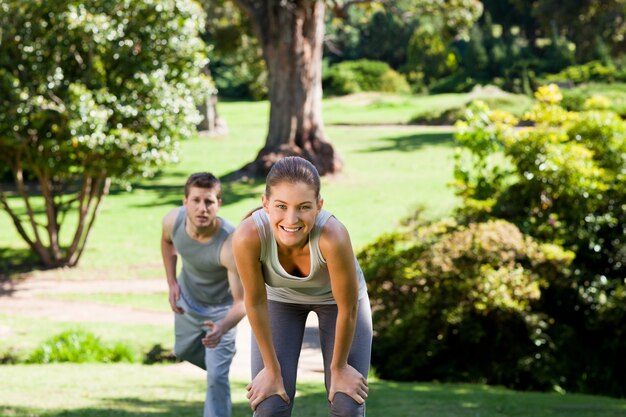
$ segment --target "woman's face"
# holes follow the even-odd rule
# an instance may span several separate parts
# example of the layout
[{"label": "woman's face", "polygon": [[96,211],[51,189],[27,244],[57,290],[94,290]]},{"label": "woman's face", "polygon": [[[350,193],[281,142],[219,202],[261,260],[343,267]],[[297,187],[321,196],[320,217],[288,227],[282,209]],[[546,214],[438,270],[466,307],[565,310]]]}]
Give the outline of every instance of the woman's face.
[{"label": "woman's face", "polygon": [[278,244],[283,247],[298,248],[307,245],[309,234],[314,225],[316,217],[323,205],[323,200],[316,197],[314,189],[308,184],[301,182],[294,183],[282,182],[271,188],[269,198],[262,195],[263,207],[268,214]]}]

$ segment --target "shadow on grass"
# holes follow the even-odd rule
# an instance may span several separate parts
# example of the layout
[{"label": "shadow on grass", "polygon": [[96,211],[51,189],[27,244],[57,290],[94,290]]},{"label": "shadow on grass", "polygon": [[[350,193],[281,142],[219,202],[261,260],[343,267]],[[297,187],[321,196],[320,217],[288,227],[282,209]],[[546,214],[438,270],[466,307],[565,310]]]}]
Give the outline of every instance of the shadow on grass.
[{"label": "shadow on grass", "polygon": [[[122,417],[167,417],[196,416],[202,414],[203,402],[193,401],[165,400],[149,400],[129,397],[103,401],[102,405],[68,410],[54,410],[25,407],[0,406],[0,416],[13,417],[29,417],[33,416],[48,417],[107,417],[111,416]],[[326,408],[325,393],[316,393],[296,398],[293,415],[318,416],[326,415]],[[232,404],[232,417],[249,417],[253,414],[249,404],[246,400],[245,402],[236,402]]]},{"label": "shadow on grass", "polygon": [[[79,408],[68,410],[51,410],[22,407],[0,407],[0,415],[10,417],[28,417],[32,416],[47,417],[108,417],[112,416],[121,417],[143,417],[147,416],[156,417],[173,417],[202,415],[203,404],[198,402],[162,400],[154,401],[135,398],[127,398],[108,402],[102,406]],[[242,417],[250,415],[248,404],[234,404],[232,417]]]},{"label": "shadow on grass", "polygon": [[[520,392],[494,387],[472,384],[397,383],[386,381],[371,381],[366,413],[371,416],[401,417],[410,416],[433,417],[451,416],[460,417],[531,417],[623,417],[626,413],[626,401],[593,396],[567,395],[530,392]],[[200,415],[203,405],[201,401],[168,400],[153,400],[136,397],[104,398],[98,405],[67,410],[42,409],[37,407],[11,406],[0,406],[0,415],[15,417],[37,416],[46,417],[138,417],[142,416],[169,417]],[[328,415],[326,394],[322,383],[298,383],[298,396],[294,400],[293,417],[315,417]],[[232,417],[249,417],[252,413],[246,400],[233,403]],[[245,384],[235,383],[232,391],[239,396]]]},{"label": "shadow on grass", "polygon": [[385,145],[375,147],[371,147],[360,151],[365,153],[374,152],[391,151],[406,152],[410,152],[418,150],[426,146],[445,146],[449,147],[453,145],[454,142],[452,133],[421,133],[404,136],[400,136],[384,138],[380,139]]},{"label": "shadow on grass", "polygon": [[[181,204],[184,196],[184,185],[187,177],[183,176],[179,185],[167,185],[151,184],[148,182],[133,184],[133,192],[137,191],[141,191],[149,195],[149,202],[141,204],[134,204],[131,206],[139,208],[162,206],[176,206]],[[264,179],[258,179],[246,181],[227,181],[222,178],[222,200],[224,206],[236,203],[245,199],[260,197],[260,192],[257,188],[264,183]],[[111,191],[110,195],[117,195],[127,192],[119,188]]]},{"label": "shadow on grass", "polygon": [[0,296],[12,293],[11,287],[11,283],[24,277],[24,275],[32,271],[45,269],[40,262],[38,257],[29,249],[17,249],[9,247],[0,247]]}]

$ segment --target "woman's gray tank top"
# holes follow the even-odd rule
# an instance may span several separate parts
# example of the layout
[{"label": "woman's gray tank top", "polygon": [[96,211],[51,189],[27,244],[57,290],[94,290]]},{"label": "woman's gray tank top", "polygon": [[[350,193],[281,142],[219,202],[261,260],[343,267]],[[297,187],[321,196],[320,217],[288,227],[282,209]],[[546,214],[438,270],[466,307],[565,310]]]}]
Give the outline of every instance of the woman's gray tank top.
[{"label": "woman's gray tank top", "polygon": [[[286,272],[280,263],[278,256],[278,249],[268,215],[264,210],[257,210],[252,214],[261,242],[261,250],[260,259],[269,300],[288,303],[305,304],[336,304],[331,289],[329,272],[319,246],[319,238],[324,225],[332,214],[322,209],[317,216],[314,226],[309,235],[309,245],[311,264],[310,274],[306,277],[296,277]],[[366,286],[362,271],[355,257],[359,291],[359,299],[366,295]]]},{"label": "woman's gray tank top", "polygon": [[182,268],[177,279],[186,300],[199,306],[206,306],[232,303],[232,297],[229,285],[227,270],[220,262],[220,252],[225,240],[234,230],[234,226],[224,219],[218,216],[221,226],[217,233],[207,242],[198,242],[190,238],[185,229],[187,218],[185,207],[181,207],[175,222],[172,233],[172,241],[176,250],[182,259]]}]

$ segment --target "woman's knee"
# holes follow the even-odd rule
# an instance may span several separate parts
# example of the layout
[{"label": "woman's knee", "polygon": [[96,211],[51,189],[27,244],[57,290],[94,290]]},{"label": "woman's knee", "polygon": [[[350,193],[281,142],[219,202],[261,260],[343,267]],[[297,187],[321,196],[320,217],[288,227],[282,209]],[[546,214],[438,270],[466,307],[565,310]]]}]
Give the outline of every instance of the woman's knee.
[{"label": "woman's knee", "polygon": [[365,415],[365,403],[359,405],[353,398],[343,393],[339,392],[334,395],[333,402],[329,404],[330,410],[330,415],[333,417],[361,417]]},{"label": "woman's knee", "polygon": [[254,417],[290,417],[292,408],[291,404],[286,403],[282,398],[277,395],[273,395],[259,403],[254,413]]}]

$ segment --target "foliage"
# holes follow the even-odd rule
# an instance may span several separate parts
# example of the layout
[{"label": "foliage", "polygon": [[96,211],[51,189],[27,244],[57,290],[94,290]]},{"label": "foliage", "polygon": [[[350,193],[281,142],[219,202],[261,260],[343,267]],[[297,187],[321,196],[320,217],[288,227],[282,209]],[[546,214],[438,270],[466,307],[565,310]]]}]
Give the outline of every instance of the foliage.
[{"label": "foliage", "polygon": [[95,362],[103,362],[107,363],[118,362],[132,362],[136,361],[135,354],[129,347],[122,343],[118,342],[111,345],[105,345],[99,338],[89,331],[81,330],[74,330],[61,333],[44,342],[31,353],[26,359],[27,363],[45,364],[59,362],[70,362],[74,363]]},{"label": "foliage", "polygon": [[405,380],[474,381],[524,388],[547,388],[553,383],[544,363],[550,359],[553,347],[545,332],[549,325],[543,316],[533,311],[532,306],[538,302],[542,288],[550,282],[567,280],[566,270],[572,256],[553,245],[542,245],[523,235],[513,224],[499,220],[462,226],[449,219],[434,223],[417,224],[403,233],[383,236],[363,250],[358,256],[366,276],[372,305],[375,334],[372,362],[381,378]]},{"label": "foliage", "polygon": [[203,0],[202,3],[206,16],[205,33],[201,36],[210,47],[208,53],[210,60],[209,65],[215,85],[221,97],[234,98],[252,98],[259,101],[267,96],[267,73],[258,42],[252,31],[252,27],[249,17],[230,0]]},{"label": "foliage", "polygon": [[326,89],[327,93],[340,95],[366,91],[375,91],[399,93],[408,93],[410,89],[403,75],[402,75],[390,68],[388,64],[378,61],[363,60],[353,61],[345,61],[330,67],[325,77]]},{"label": "foliage", "polygon": [[[138,176],[149,176],[166,163],[175,160],[178,140],[192,135],[199,118],[194,102],[212,90],[209,80],[200,73],[206,64],[205,47],[198,34],[203,25],[202,14],[195,2],[169,0],[157,2],[114,1],[110,0],[64,1],[7,0],[0,5],[1,44],[0,73],[0,160],[12,171],[20,203],[11,204],[9,190],[0,192],[2,207],[9,213],[21,236],[47,266],[76,265],[84,248],[102,198],[108,191],[111,179],[122,181]],[[61,231],[62,224],[74,224],[75,230]],[[41,193],[43,202],[30,198]],[[37,214],[39,204],[44,215]]]},{"label": "foliage", "polygon": [[[206,393],[202,376],[167,364],[161,365],[115,364],[111,365],[95,364],[57,364],[44,366],[30,365],[6,366],[2,368],[3,388],[0,393],[3,415],[14,417],[78,417],[143,416],[168,417],[191,416],[201,412]],[[546,417],[575,417],[622,416],[626,408],[626,401],[607,397],[556,393],[517,392],[499,387],[465,384],[423,383],[402,383],[370,379],[369,384],[370,393],[367,403],[367,414],[372,416],[403,417],[417,415],[421,417],[456,416],[504,417],[521,416]],[[298,396],[294,402],[293,415],[300,417],[317,417],[327,415],[326,390],[322,381],[305,381],[298,379]],[[233,406],[232,417],[250,417],[251,411],[245,390],[248,380],[243,378],[231,382]]]},{"label": "foliage", "polygon": [[361,59],[386,62],[390,67],[397,68],[406,61],[406,46],[412,34],[412,25],[403,22],[401,16],[390,11],[380,11],[373,14],[366,24],[360,31],[358,47]]},{"label": "foliage", "polygon": [[521,117],[530,106],[531,101],[526,95],[517,95],[504,92],[496,87],[492,86],[475,86],[471,93],[467,95],[456,104],[454,106],[442,109],[428,109],[424,112],[421,112],[412,117],[409,123],[414,124],[443,125],[452,125],[464,118],[467,113],[469,107],[475,102],[479,102],[487,106],[492,109],[501,110],[511,113],[514,117]]},{"label": "foliage", "polygon": [[407,61],[403,68],[405,72],[408,72],[408,76],[414,89],[420,85],[428,86],[435,80],[451,74],[458,66],[458,58],[454,52],[450,47],[450,43],[446,39],[442,38],[441,33],[431,26],[419,26],[414,32],[407,46]]},{"label": "foliage", "polygon": [[547,82],[560,82],[564,83],[569,82],[576,84],[588,83],[593,81],[602,82],[626,81],[626,71],[619,71],[614,65],[606,65],[599,61],[591,61],[583,64],[568,66],[561,71],[555,74],[550,74],[545,77]]},{"label": "foliage", "polygon": [[607,102],[609,106],[605,109],[619,114],[622,118],[626,118],[626,84],[622,83],[612,83],[608,84],[598,83],[590,83],[562,90],[563,98],[561,106],[568,110],[581,111],[588,109],[589,100],[595,101],[596,99],[601,98]]},{"label": "foliage", "polygon": [[[554,284],[547,289],[540,310],[552,317],[555,322],[550,335],[559,353],[559,360],[555,367],[565,388],[624,396],[624,373],[622,367],[613,368],[611,357],[617,349],[626,349],[626,334],[615,335],[614,329],[622,328],[625,315],[624,304],[620,302],[626,283],[623,279],[626,269],[625,211],[626,197],[626,159],[626,122],[611,112],[593,109],[576,112],[566,111],[559,104],[563,96],[557,86],[551,85],[540,88],[536,94],[538,103],[523,117],[533,124],[525,129],[514,129],[515,118],[478,106],[470,110],[467,122],[460,123],[457,138],[465,150],[465,157],[457,158],[455,173],[457,190],[464,202],[459,214],[466,221],[496,217],[513,222],[525,233],[541,241],[556,244],[576,254],[572,266],[574,279],[571,285]],[[586,361],[577,361],[575,357],[585,357]]]},{"label": "foliage", "polygon": [[575,44],[577,59],[581,62],[601,58],[602,43],[614,56],[625,51],[624,36],[626,32],[626,23],[623,18],[626,8],[623,0],[610,0],[582,2],[571,0],[556,2],[549,0],[533,0],[530,5],[524,7],[531,15],[536,24],[544,34],[557,33],[563,36]]}]

